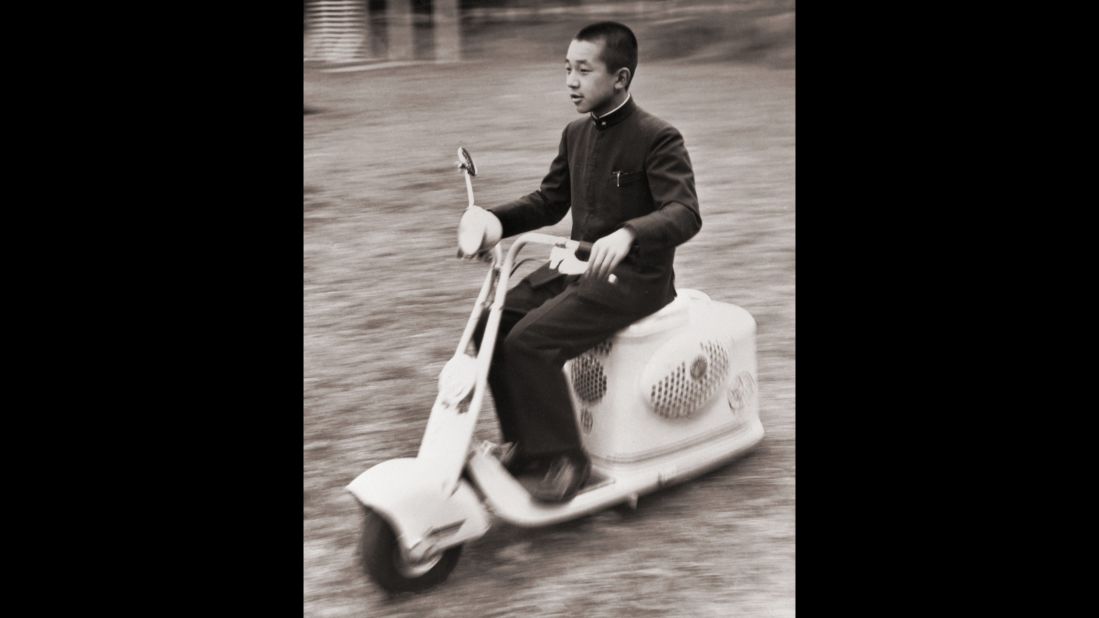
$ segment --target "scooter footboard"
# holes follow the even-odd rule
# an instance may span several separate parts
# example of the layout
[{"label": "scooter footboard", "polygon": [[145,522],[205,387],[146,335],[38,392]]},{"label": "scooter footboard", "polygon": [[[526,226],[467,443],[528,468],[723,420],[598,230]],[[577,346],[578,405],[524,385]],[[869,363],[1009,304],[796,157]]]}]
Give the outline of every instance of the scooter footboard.
[{"label": "scooter footboard", "polygon": [[365,507],[376,511],[392,526],[403,551],[415,561],[447,548],[482,536],[490,527],[489,516],[469,483],[462,478],[451,493],[446,492],[447,479],[434,471],[424,460],[413,458],[401,458],[387,461],[374,466],[361,474],[346,487]]}]

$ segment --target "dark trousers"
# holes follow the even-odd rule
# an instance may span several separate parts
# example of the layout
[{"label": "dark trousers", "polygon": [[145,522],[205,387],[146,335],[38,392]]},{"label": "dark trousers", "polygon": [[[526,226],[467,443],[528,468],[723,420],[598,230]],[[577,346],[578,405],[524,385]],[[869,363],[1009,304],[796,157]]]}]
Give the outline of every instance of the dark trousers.
[{"label": "dark trousers", "polygon": [[[561,276],[534,285],[527,277],[507,293],[488,381],[492,392],[504,441],[518,442],[525,454],[531,457],[541,457],[568,452],[582,452],[581,438],[563,370],[564,363],[590,349],[637,320],[653,312],[651,307],[643,309],[626,308],[577,295],[577,276]],[[486,310],[475,331],[475,341],[479,348],[488,315]]]}]

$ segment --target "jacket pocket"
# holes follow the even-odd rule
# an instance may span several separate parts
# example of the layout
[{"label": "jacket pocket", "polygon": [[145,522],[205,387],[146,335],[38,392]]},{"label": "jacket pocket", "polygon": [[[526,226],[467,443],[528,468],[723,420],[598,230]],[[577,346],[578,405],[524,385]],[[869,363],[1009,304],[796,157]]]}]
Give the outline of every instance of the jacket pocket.
[{"label": "jacket pocket", "polygon": [[644,171],[633,171],[635,172],[619,171],[617,170],[612,172],[616,187],[620,188],[637,182],[643,179],[644,175]]}]

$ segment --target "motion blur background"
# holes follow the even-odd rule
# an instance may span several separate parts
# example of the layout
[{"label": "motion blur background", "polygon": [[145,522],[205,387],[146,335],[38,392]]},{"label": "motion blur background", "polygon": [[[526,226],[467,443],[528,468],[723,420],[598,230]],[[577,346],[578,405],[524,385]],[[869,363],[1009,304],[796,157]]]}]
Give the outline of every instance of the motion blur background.
[{"label": "motion blur background", "polygon": [[[506,616],[515,615],[794,616],[795,152],[794,2],[790,1],[363,0],[304,3],[303,160],[304,186],[304,616]],[[683,134],[693,162],[703,218],[702,231],[676,252],[677,287],[701,289],[715,299],[744,306],[757,319],[761,417],[768,434],[754,453],[692,482],[642,497],[637,511],[613,510],[557,526],[528,530],[497,523],[485,537],[468,545],[449,581],[416,597],[388,598],[362,574],[358,564],[359,506],[344,488],[360,472],[387,459],[415,454],[435,394],[436,376],[455,347],[484,274],[482,267],[455,259],[455,227],[466,201],[464,184],[454,165],[457,146],[469,148],[479,169],[473,184],[479,205],[493,206],[536,189],[556,151],[561,129],[576,116],[564,87],[563,59],[569,40],[581,27],[606,18],[629,24],[640,40],[639,69],[630,90],[640,106],[674,124]],[[479,419],[478,436],[497,440],[495,415],[488,405]],[[571,218],[547,230],[567,236]]]}]

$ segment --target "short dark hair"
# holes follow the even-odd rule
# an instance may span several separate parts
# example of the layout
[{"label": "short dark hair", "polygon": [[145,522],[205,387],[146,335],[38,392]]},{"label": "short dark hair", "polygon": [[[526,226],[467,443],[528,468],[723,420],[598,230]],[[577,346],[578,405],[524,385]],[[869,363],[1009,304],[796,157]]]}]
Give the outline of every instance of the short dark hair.
[{"label": "short dark hair", "polygon": [[593,42],[600,40],[604,41],[604,47],[601,60],[606,64],[609,72],[613,73],[624,67],[630,69],[630,76],[626,86],[627,90],[636,72],[638,53],[637,39],[631,29],[621,23],[610,21],[603,21],[586,26],[577,33],[573,40]]}]

